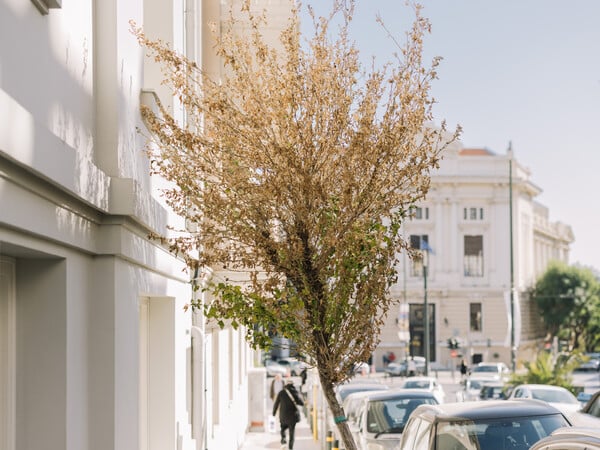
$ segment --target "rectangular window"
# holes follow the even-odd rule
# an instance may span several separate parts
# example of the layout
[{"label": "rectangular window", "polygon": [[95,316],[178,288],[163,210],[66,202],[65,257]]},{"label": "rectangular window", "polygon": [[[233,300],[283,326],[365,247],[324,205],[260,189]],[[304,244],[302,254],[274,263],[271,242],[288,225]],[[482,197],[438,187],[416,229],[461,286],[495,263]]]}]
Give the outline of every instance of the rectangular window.
[{"label": "rectangular window", "polygon": [[482,331],[482,307],[481,303],[470,303],[470,330],[476,332]]},{"label": "rectangular window", "polygon": [[463,209],[463,220],[468,221],[466,220],[473,221],[480,220],[480,221],[484,219],[484,208],[470,207],[466,207],[464,208]]},{"label": "rectangular window", "polygon": [[464,237],[464,277],[483,277],[483,236],[479,235],[474,236],[466,235]]},{"label": "rectangular window", "polygon": [[410,210],[410,215],[412,219],[419,220],[428,220],[429,218],[429,208],[427,207],[411,207]]},{"label": "rectangular window", "polygon": [[[410,245],[412,249],[420,249],[424,248],[424,243],[428,243],[428,235],[410,235]],[[411,272],[411,276],[416,277],[423,277],[423,260],[419,257],[415,257],[412,261]]]}]

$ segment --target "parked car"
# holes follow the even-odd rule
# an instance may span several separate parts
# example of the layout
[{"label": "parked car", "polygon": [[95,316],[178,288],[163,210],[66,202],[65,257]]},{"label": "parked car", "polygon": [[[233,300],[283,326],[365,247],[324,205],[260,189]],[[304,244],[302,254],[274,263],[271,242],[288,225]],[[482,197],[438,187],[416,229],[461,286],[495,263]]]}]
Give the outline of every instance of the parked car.
[{"label": "parked car", "polygon": [[470,377],[461,381],[462,389],[456,391],[456,401],[462,402],[467,401],[475,401],[480,400],[480,396],[481,390],[486,382],[494,381],[487,378],[478,378]]},{"label": "parked car", "polygon": [[366,362],[359,362],[354,364],[353,371],[354,374],[368,374],[370,371],[370,367],[368,363]]},{"label": "parked car", "polygon": [[443,403],[445,400],[445,392],[442,386],[435,377],[418,376],[420,377],[412,377],[408,378],[402,383],[401,388],[410,389],[423,389],[428,391],[434,393],[439,403]]},{"label": "parked car", "polygon": [[600,371],[600,353],[585,353],[586,360],[575,370],[579,371]]},{"label": "parked car", "polygon": [[[403,361],[391,362],[384,368],[384,372],[389,376],[408,376],[408,360],[401,360]],[[423,375],[425,371],[425,358],[420,356],[414,356],[413,359],[415,363],[416,371],[415,375]]]},{"label": "parked car", "polygon": [[387,390],[390,388],[386,385],[381,383],[371,382],[367,383],[357,382],[353,382],[352,381],[336,386],[336,394],[340,402],[343,402],[348,395],[355,392],[368,391]]},{"label": "parked car", "polygon": [[294,358],[281,358],[276,361],[277,363],[287,368],[290,372],[292,376],[299,376],[303,368],[309,366],[304,362],[298,360]]},{"label": "parked car", "polygon": [[498,380],[505,380],[510,375],[510,371],[507,365],[501,362],[497,363],[489,363],[483,362],[479,363],[471,369],[471,376],[479,378],[490,378]]},{"label": "parked car", "polygon": [[357,425],[358,429],[357,446],[362,450],[390,450],[397,449],[405,426],[412,412],[420,405],[435,405],[439,403],[435,395],[431,392],[421,389],[396,389],[383,392],[372,393],[364,398],[359,408]]},{"label": "parked car", "polygon": [[581,410],[571,415],[570,418],[574,425],[584,427],[591,427],[600,428],[600,391],[596,391]]},{"label": "parked car", "polygon": [[565,427],[557,429],[549,436],[542,439],[532,446],[530,450],[600,450],[600,431],[596,428],[579,427],[575,426],[573,427]]},{"label": "parked car", "polygon": [[413,412],[403,432],[400,444],[396,449],[409,450],[527,450],[534,444],[558,428],[572,425],[563,413],[547,403],[535,400],[492,400],[484,402],[447,403],[439,405],[421,405]]},{"label": "parked car", "polygon": [[[382,390],[371,390],[367,391],[361,391],[352,393],[346,396],[346,397],[342,404],[343,409],[351,432],[356,442],[358,439],[358,414],[361,405],[365,397],[377,392],[382,392]],[[330,428],[336,433],[335,423],[331,423]]]},{"label": "parked car", "polygon": [[485,381],[482,385],[479,395],[479,399],[485,401],[495,399],[506,399],[511,391],[507,387],[502,381]]},{"label": "parked car", "polygon": [[577,399],[580,403],[582,407],[583,408],[589,401],[592,398],[593,394],[588,392],[582,391],[578,393],[577,398]]},{"label": "parked car", "polygon": [[273,377],[277,374],[279,374],[283,377],[289,373],[289,368],[281,365],[276,361],[269,359],[265,361],[265,366],[268,377]]},{"label": "parked car", "polygon": [[540,400],[548,403],[560,410],[566,415],[569,416],[573,413],[581,409],[580,403],[572,393],[563,387],[557,386],[538,384],[523,384],[515,386],[508,398],[509,399],[519,399],[524,398]]}]

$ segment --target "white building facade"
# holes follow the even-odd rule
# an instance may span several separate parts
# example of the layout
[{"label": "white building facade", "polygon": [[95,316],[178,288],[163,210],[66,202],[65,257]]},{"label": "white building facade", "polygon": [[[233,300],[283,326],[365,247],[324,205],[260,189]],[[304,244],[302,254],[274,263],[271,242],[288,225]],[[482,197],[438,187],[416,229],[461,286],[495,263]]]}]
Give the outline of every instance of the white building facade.
[{"label": "white building facade", "polygon": [[249,427],[263,423],[250,412],[260,409],[263,392],[251,392],[248,380],[264,378],[264,372],[253,369],[255,356],[243,340],[243,330],[221,329],[205,325],[203,318],[183,309],[192,297],[191,278],[180,261],[147,236],[150,232],[167,233],[167,225],[183,225],[164,205],[159,193],[161,181],[149,175],[139,103],[152,103],[155,94],[183,120],[168,91],[161,87],[159,69],[148,61],[130,30],[130,19],[143,28],[149,37],[161,39],[218,74],[207,22],[220,20],[223,1],[211,0],[0,0],[0,450],[104,450],[237,449]]},{"label": "white building facade", "polygon": [[[569,247],[574,238],[570,227],[559,222],[550,222],[547,209],[534,200],[542,191],[531,180],[531,172],[519,164],[512,151],[498,155],[486,149],[465,149],[459,141],[446,150],[439,169],[432,173],[431,188],[425,201],[413,210],[414,216],[404,224],[404,233],[414,247],[420,248],[425,241],[432,251],[428,254],[427,277],[427,299],[429,315],[429,354],[432,367],[454,367],[463,356],[470,365],[480,361],[504,362],[510,367],[512,362],[511,347],[513,327],[517,366],[537,351],[543,337],[542,324],[534,306],[527,296],[527,292],[553,259],[568,262]],[[374,361],[379,368],[385,353],[392,352],[401,357],[410,354],[423,356],[425,336],[424,315],[425,288],[422,263],[401,255],[398,282],[392,289],[392,295],[403,305],[390,312]],[[455,339],[461,347],[454,353],[448,347],[448,339]],[[398,331],[410,331],[410,341],[406,344],[399,339],[408,337]],[[513,310],[511,314],[511,286],[513,286]]]}]

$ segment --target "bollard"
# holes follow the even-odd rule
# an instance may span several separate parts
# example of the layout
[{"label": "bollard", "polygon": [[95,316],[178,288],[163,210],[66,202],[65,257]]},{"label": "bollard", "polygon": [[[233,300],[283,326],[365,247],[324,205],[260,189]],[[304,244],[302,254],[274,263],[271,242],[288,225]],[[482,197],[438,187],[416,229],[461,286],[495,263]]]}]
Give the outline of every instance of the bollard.
[{"label": "bollard", "polygon": [[340,450],[339,447],[339,440],[335,440],[333,446],[332,450]]},{"label": "bollard", "polygon": [[326,446],[327,450],[332,450],[333,440],[333,433],[332,431],[328,431],[327,433],[326,442]]}]

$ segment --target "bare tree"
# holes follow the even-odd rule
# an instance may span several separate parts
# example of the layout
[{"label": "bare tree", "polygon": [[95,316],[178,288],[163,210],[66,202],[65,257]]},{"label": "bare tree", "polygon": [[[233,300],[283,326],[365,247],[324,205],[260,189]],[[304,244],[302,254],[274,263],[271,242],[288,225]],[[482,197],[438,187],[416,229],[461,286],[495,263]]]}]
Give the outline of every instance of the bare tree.
[{"label": "bare tree", "polygon": [[348,33],[354,6],[353,1],[335,1],[329,17],[313,17],[314,34],[304,42],[300,32],[298,9],[294,10],[276,48],[267,44],[261,33],[265,16],[252,13],[246,0],[242,9],[244,24],[239,23],[240,12],[232,13],[219,34],[215,34],[216,50],[226,69],[218,80],[159,41],[148,39],[140,29],[134,30],[140,42],[163,67],[166,82],[185,108],[187,122],[180,124],[163,108],[159,115],[146,108],[142,111],[152,133],[148,147],[152,170],[173,183],[173,188],[164,192],[168,204],[188,221],[199,224],[199,233],[184,233],[164,241],[193,268],[210,267],[217,272],[249,274],[245,283],[222,276],[213,280],[210,288],[216,299],[203,311],[209,317],[246,327],[248,340],[257,347],[269,347],[271,331],[294,340],[300,353],[308,356],[316,366],[323,390],[347,450],[356,448],[333,388],[348,378],[354,363],[367,360],[378,344],[380,330],[392,301],[388,289],[396,280],[397,255],[410,250],[399,229],[411,205],[423,199],[430,185],[429,171],[437,167],[441,151],[459,132],[448,134],[443,123],[437,128],[432,126],[430,83],[436,76],[437,58],[426,69],[422,63],[422,43],[430,25],[415,4],[415,20],[404,45],[398,45],[393,61],[380,68],[364,69]]}]

